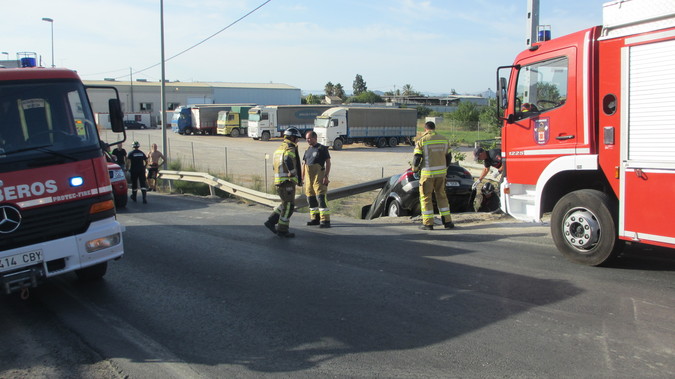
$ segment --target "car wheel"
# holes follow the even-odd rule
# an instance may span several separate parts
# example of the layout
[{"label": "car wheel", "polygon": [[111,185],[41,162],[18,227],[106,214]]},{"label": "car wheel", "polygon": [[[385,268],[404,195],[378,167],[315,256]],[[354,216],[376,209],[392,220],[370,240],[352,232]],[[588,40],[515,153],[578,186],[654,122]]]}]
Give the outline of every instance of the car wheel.
[{"label": "car wheel", "polygon": [[551,215],[551,233],[555,244],[559,251],[568,259],[574,262],[592,266],[598,266],[610,263],[621,251],[624,245],[624,241],[618,239],[617,234],[615,208],[607,195],[599,191],[593,190],[579,190],[563,196],[556,204]]},{"label": "car wheel", "polygon": [[391,147],[396,147],[398,145],[399,141],[397,137],[390,137],[388,141],[388,145]]},{"label": "car wheel", "polygon": [[402,209],[401,205],[398,200],[394,199],[392,199],[388,205],[387,208],[387,216],[390,217],[397,217],[402,216]]},{"label": "car wheel", "polygon": [[266,131],[262,133],[261,140],[264,141],[269,141],[270,139],[270,133]]},{"label": "car wheel", "polygon": [[376,143],[376,147],[379,148],[385,148],[387,145],[387,140],[384,138],[379,138]]},{"label": "car wheel", "polygon": [[240,136],[240,133],[238,128],[233,128],[235,129],[232,129],[230,136],[234,138],[236,138]]}]

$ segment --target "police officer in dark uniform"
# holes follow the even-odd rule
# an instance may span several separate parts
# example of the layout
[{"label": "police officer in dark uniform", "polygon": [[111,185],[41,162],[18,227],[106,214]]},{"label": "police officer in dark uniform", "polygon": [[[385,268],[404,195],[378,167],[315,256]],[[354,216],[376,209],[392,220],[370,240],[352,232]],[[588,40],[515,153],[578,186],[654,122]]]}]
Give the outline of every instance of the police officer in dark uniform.
[{"label": "police officer in dark uniform", "polygon": [[147,165],[147,157],[145,153],[139,149],[140,143],[136,141],[132,144],[133,150],[127,155],[127,169],[129,170],[132,184],[132,195],[129,197],[136,203],[137,191],[139,184],[142,194],[142,198],[143,204],[147,204],[146,194],[147,196],[147,185],[145,173]]}]

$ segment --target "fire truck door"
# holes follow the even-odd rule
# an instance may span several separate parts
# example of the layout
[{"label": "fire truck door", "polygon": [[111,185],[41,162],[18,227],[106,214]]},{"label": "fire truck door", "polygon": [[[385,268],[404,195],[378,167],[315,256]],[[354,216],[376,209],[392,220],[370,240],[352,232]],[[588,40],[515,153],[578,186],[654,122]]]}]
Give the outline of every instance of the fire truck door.
[{"label": "fire truck door", "polygon": [[622,86],[621,120],[622,136],[621,141],[620,200],[619,235],[625,239],[647,242],[675,245],[675,229],[672,224],[675,213],[675,148],[675,88],[672,84],[675,80],[675,40],[626,47],[622,48]]},{"label": "fire truck door", "polygon": [[573,47],[537,56],[535,60],[526,63],[520,62],[521,66],[515,85],[514,113],[515,119],[514,123],[508,125],[507,167],[509,179],[512,183],[535,184],[540,173],[558,157],[576,154],[577,144],[584,140],[583,132],[579,132],[577,107],[576,63],[576,48]]}]

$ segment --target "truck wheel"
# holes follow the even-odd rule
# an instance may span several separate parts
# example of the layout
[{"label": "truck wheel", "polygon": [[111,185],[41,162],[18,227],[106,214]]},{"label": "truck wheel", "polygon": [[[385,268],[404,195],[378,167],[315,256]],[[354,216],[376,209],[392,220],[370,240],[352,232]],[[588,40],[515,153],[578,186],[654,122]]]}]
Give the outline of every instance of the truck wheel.
[{"label": "truck wheel", "polygon": [[334,140],[333,145],[333,149],[336,150],[341,150],[343,147],[343,142],[341,138],[338,138]]},{"label": "truck wheel", "polygon": [[269,141],[270,139],[270,133],[266,131],[262,133],[261,140],[264,141]]},{"label": "truck wheel", "polygon": [[378,140],[377,138],[376,147],[379,148],[383,148],[387,146],[387,140],[384,138],[379,138]]},{"label": "truck wheel", "polygon": [[388,141],[388,145],[391,147],[396,147],[398,145],[399,141],[397,137],[390,137]]},{"label": "truck wheel", "polygon": [[238,128],[233,128],[230,134],[231,137],[236,138],[240,136],[240,133]]},{"label": "truck wheel", "polygon": [[75,272],[79,280],[84,281],[92,281],[100,279],[106,274],[107,270],[107,261],[102,263],[77,270]]},{"label": "truck wheel", "polygon": [[591,266],[597,266],[609,264],[621,251],[624,245],[624,241],[617,239],[616,212],[617,207],[613,205],[608,196],[598,190],[579,190],[563,196],[554,207],[551,217],[551,233],[556,246],[561,253],[570,261]]}]

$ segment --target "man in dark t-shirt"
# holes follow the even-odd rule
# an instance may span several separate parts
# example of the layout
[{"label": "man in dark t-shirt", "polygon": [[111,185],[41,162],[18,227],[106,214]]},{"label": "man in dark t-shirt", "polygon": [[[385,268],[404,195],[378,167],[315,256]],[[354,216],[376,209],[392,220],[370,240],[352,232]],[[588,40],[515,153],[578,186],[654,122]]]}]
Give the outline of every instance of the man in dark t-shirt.
[{"label": "man in dark t-shirt", "polygon": [[133,150],[127,155],[127,167],[130,173],[132,186],[132,195],[129,197],[136,203],[137,191],[139,184],[141,188],[143,203],[147,204],[146,196],[147,194],[147,184],[145,175],[147,164],[147,155],[139,149],[140,145],[136,140],[133,144]]},{"label": "man in dark t-shirt", "polygon": [[317,134],[313,131],[308,131],[305,136],[309,146],[304,155],[303,160],[303,168],[302,172],[305,192],[309,204],[310,212],[310,220],[306,225],[318,225],[322,228],[326,228],[330,227],[330,211],[327,205],[326,193],[329,181],[328,177],[331,167],[330,155],[326,146],[322,145],[317,142]]}]

